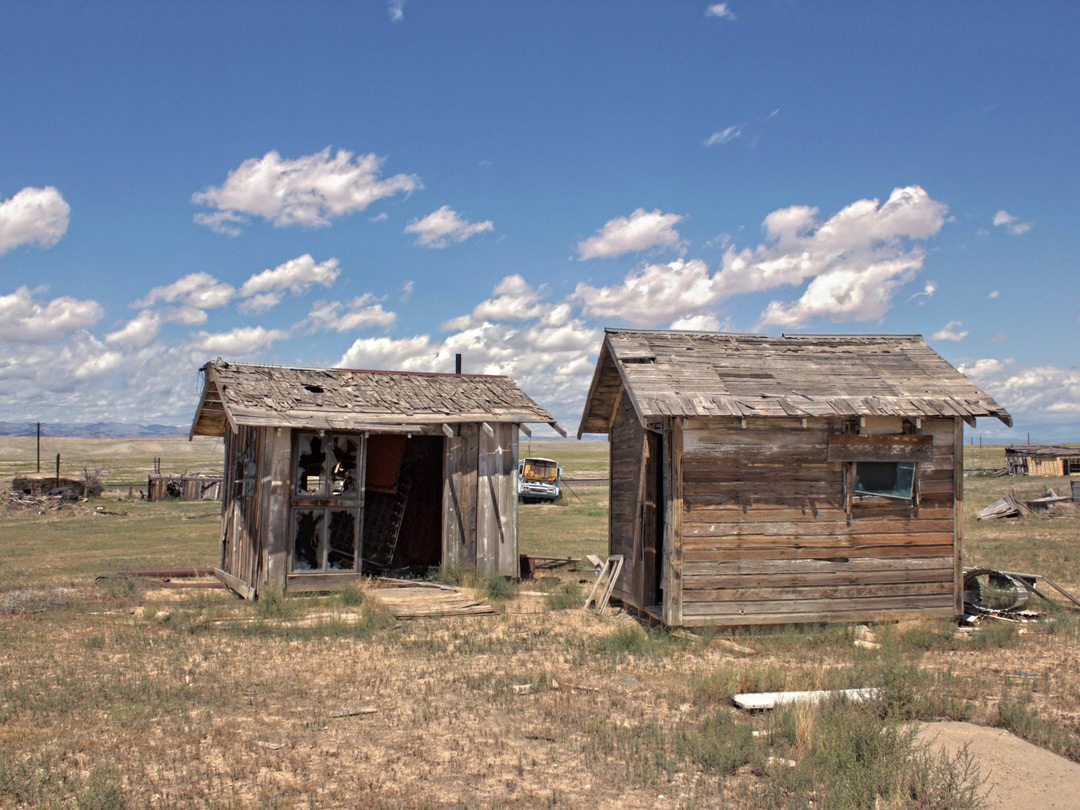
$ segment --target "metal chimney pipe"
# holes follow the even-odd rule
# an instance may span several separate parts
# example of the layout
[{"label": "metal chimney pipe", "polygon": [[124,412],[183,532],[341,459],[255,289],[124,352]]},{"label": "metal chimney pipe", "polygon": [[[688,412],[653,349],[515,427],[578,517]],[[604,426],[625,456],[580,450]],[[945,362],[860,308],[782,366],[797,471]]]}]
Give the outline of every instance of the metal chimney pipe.
[{"label": "metal chimney pipe", "polygon": [[455,355],[455,374],[460,375],[462,372],[462,355],[459,353]]}]

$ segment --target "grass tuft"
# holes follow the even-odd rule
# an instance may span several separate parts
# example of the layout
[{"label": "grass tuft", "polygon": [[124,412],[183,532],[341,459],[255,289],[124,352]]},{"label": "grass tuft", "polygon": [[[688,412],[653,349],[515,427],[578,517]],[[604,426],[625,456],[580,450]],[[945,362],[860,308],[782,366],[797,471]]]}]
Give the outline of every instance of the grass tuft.
[{"label": "grass tuft", "polygon": [[301,606],[297,600],[288,598],[280,589],[271,588],[260,592],[255,602],[255,610],[257,617],[266,620],[284,620],[296,618],[300,614]]},{"label": "grass tuft", "polygon": [[478,589],[481,595],[488,601],[506,601],[516,597],[518,588],[516,583],[504,576],[497,574],[490,574],[482,579]]},{"label": "grass tuft", "polygon": [[579,586],[575,583],[566,582],[559,589],[547,595],[544,602],[547,609],[553,611],[567,610],[582,607],[584,600],[584,596]]}]

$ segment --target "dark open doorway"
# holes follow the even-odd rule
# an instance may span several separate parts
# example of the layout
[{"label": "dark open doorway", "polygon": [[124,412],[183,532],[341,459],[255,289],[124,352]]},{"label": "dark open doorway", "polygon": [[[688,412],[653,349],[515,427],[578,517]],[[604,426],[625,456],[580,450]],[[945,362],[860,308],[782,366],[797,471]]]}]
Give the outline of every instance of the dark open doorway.
[{"label": "dark open doorway", "polygon": [[368,437],[364,498],[363,544],[363,568],[373,573],[406,568],[416,572],[441,563],[443,438],[430,436],[407,436],[399,434],[375,434]]},{"label": "dark open doorway", "polygon": [[662,434],[647,431],[647,449],[642,536],[643,546],[644,601],[647,606],[663,606],[663,550],[664,528],[664,443]]}]

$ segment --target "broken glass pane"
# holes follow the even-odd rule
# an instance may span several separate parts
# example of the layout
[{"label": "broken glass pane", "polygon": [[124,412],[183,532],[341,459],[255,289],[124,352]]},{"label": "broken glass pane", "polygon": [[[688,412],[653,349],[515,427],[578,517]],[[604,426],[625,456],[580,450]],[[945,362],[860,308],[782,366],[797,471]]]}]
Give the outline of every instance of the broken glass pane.
[{"label": "broken glass pane", "polygon": [[317,496],[325,492],[324,482],[326,461],[327,454],[324,447],[325,438],[316,434],[303,434],[299,437],[297,453],[297,493],[301,495]]},{"label": "broken glass pane", "polygon": [[346,435],[338,435],[333,438],[332,447],[333,462],[330,482],[332,496],[345,497],[355,496],[358,492],[359,464],[359,443],[356,438]]},{"label": "broken glass pane", "polygon": [[294,525],[292,571],[308,571],[317,570],[321,567],[320,550],[320,538],[324,514],[322,510],[295,510],[294,515]]},{"label": "broken glass pane", "polygon": [[337,570],[355,570],[356,512],[349,510],[335,510],[330,512],[330,517],[328,529],[328,543],[327,568]]}]

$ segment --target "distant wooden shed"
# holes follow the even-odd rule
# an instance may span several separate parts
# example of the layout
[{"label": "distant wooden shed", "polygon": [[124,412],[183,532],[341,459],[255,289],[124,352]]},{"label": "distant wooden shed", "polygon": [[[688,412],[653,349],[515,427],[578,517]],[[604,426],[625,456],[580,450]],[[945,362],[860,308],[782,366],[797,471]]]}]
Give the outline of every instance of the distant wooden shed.
[{"label": "distant wooden shed", "polygon": [[332,590],[355,580],[363,573],[430,566],[451,561],[474,565],[480,574],[518,575],[516,472],[518,433],[528,423],[558,424],[508,377],[300,368],[218,362],[203,366],[205,383],[190,435],[223,436],[225,454],[220,575],[234,590],[249,598],[268,588],[291,592]]},{"label": "distant wooden shed", "polygon": [[962,425],[990,415],[1012,424],[1008,413],[914,335],[800,335],[775,337],[714,333],[607,329],[578,433],[609,434],[611,470],[609,550],[626,558],[614,594],[626,604],[671,626],[758,624],[867,620],[905,615],[953,615],[961,610]]},{"label": "distant wooden shed", "polygon": [[1005,447],[1005,458],[1006,466],[1010,474],[1053,476],[1080,474],[1080,447],[1038,444],[1025,444]]},{"label": "distant wooden shed", "polygon": [[222,476],[183,473],[179,475],[168,475],[164,474],[148,475],[147,486],[147,500],[154,502],[175,498],[182,500],[218,500],[221,496]]}]

